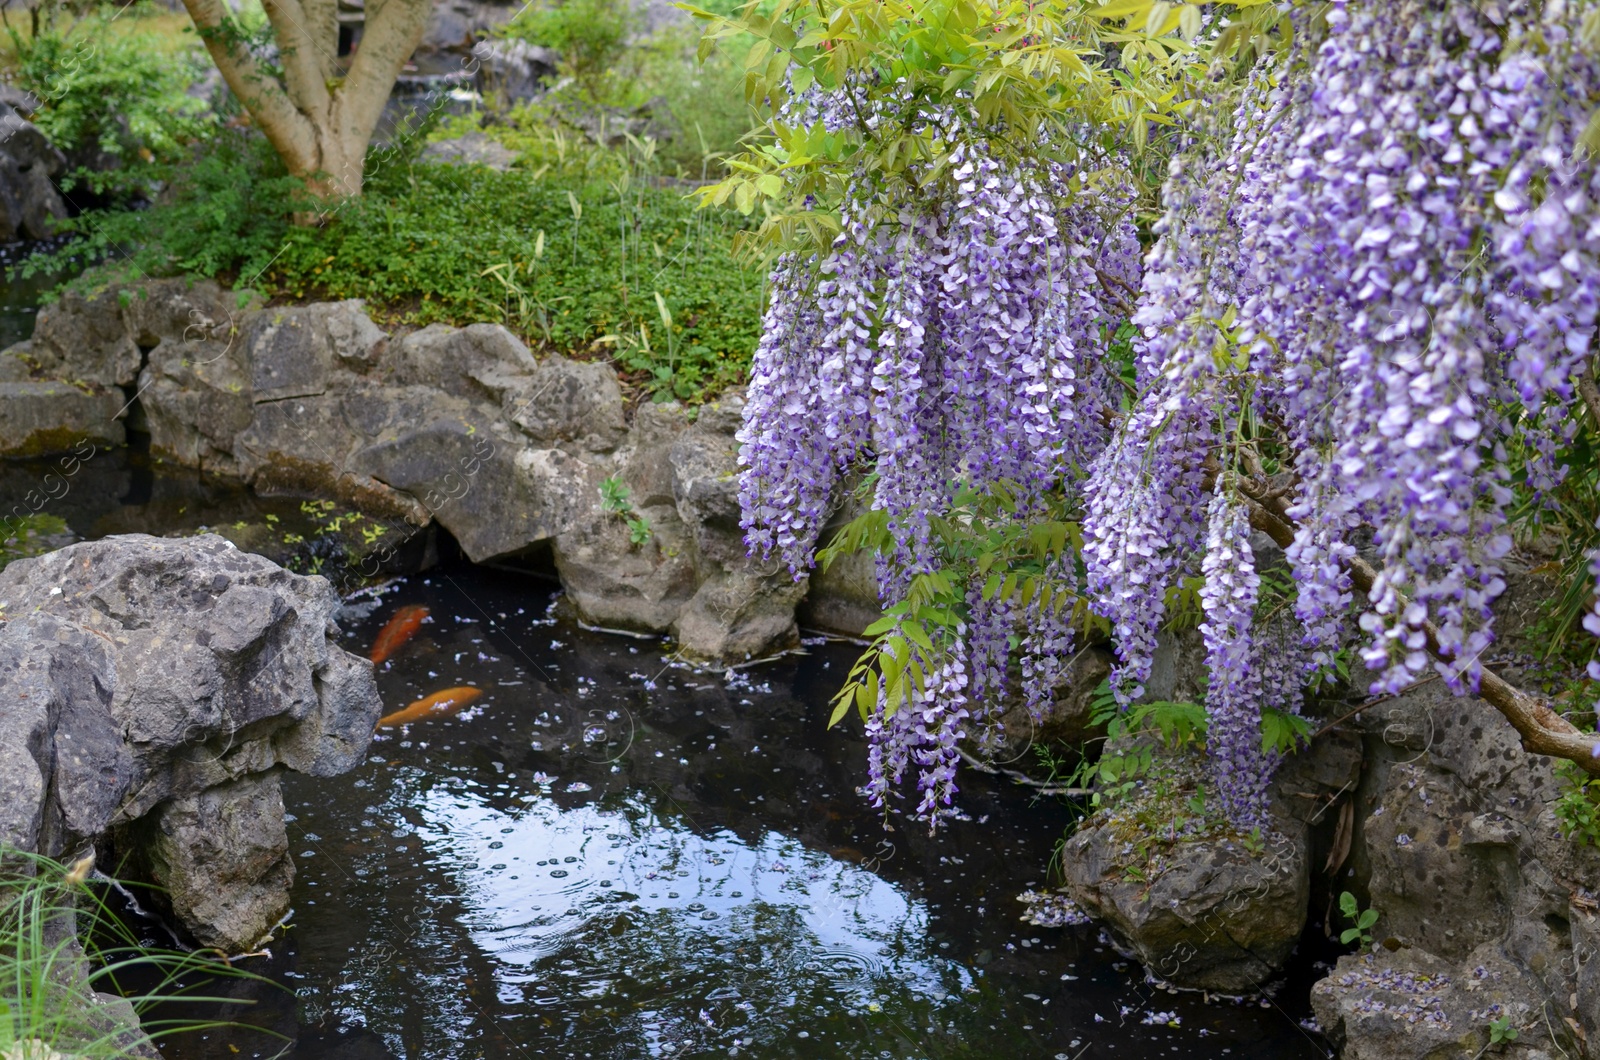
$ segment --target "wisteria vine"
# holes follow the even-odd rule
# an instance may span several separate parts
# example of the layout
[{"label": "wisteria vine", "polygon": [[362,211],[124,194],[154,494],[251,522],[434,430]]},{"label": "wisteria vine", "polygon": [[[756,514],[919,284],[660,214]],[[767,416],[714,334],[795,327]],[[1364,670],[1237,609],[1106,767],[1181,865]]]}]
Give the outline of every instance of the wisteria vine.
[{"label": "wisteria vine", "polygon": [[[1064,550],[1048,579],[1110,622],[1118,662],[1112,688],[1124,704],[1143,694],[1170,588],[1198,574],[1209,679],[1207,745],[1223,806],[1238,825],[1263,825],[1273,757],[1260,748],[1262,708],[1298,709],[1302,681],[1356,639],[1375,693],[1397,691],[1434,669],[1457,693],[1477,689],[1510,546],[1511,444],[1528,454],[1529,489],[1539,496],[1564,474],[1552,456],[1572,438],[1573,378],[1591,357],[1600,302],[1600,171],[1581,142],[1600,92],[1600,62],[1578,39],[1589,4],[1412,0],[1392,4],[1335,0],[1315,24],[1310,6],[1295,8],[1296,46],[1258,64],[1217,136],[1199,136],[1173,159],[1152,247],[1142,259],[1125,192],[1042,153],[1002,152],[962,108],[911,104],[866,82],[797,101],[826,123],[926,122],[951,144],[947,172],[886,181],[863,167],[840,203],[840,234],[825,252],[779,260],[741,434],[743,520],[751,547],[802,574],[847,474],[867,460],[889,541],[880,558],[880,592],[890,605],[943,563],[937,525],[962,489],[1014,494],[1008,517],[1026,521],[1060,498],[1082,512],[1082,575]],[[950,638],[920,663],[927,678],[901,707],[877,703],[867,726],[873,745],[868,791],[878,805],[913,761],[921,772],[922,816],[949,812],[958,743],[970,725],[992,740],[1016,643],[1028,710],[1040,716],[1073,646],[1060,601],[1012,600],[973,580]],[[1294,536],[1283,557],[1295,584],[1291,618],[1261,615],[1250,513],[1264,491],[1280,497]],[[1126,319],[1138,327],[1131,404],[1105,352],[1105,334]],[[1361,528],[1369,528],[1376,583],[1358,608],[1349,573]],[[1583,622],[1600,636],[1600,609]]]}]

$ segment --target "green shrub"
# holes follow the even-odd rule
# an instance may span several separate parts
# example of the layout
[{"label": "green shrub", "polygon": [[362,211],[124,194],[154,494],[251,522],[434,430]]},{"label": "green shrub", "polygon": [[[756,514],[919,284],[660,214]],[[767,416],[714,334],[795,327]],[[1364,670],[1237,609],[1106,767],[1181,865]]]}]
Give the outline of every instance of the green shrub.
[{"label": "green shrub", "polygon": [[37,34],[25,34],[9,24],[5,27],[10,42],[15,82],[44,102],[31,120],[70,157],[85,163],[92,155],[108,156],[116,167],[108,173],[79,169],[62,181],[65,188],[82,184],[98,195],[139,189],[147,178],[144,163],[176,161],[185,155],[188,144],[209,134],[217,122],[208,104],[185,93],[210,64],[195,48],[175,51],[153,33],[113,29],[114,15],[101,12],[62,28],[53,23],[41,26]]},{"label": "green shrub", "polygon": [[500,35],[555,49],[560,53],[564,71],[581,84],[595,90],[618,66],[636,19],[630,0],[558,0],[552,3],[528,7],[499,29]]},{"label": "green shrub", "polygon": [[24,271],[44,271],[60,258],[80,255],[121,265],[134,275],[194,274],[253,286],[283,246],[292,210],[304,203],[302,183],[288,175],[277,155],[260,137],[243,130],[221,130],[188,165],[160,165],[153,170],[167,185],[155,204],[146,210],[106,209],[90,211],[61,223],[60,229],[82,237],[53,255],[36,255],[23,265]]}]

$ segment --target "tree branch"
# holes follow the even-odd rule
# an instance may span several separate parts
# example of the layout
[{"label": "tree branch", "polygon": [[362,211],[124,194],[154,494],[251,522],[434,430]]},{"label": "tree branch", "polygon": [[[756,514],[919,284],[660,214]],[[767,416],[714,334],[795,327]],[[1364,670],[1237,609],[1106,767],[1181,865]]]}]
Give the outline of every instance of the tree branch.
[{"label": "tree branch", "polygon": [[255,120],[292,173],[303,175],[315,168],[317,157],[316,133],[307,117],[299,112],[278,80],[267,73],[243,44],[235,28],[229,21],[230,14],[222,0],[183,0],[186,8],[219,71],[230,89]]},{"label": "tree branch", "polygon": [[364,146],[371,136],[398,75],[415,50],[426,28],[431,8],[431,0],[385,0],[375,8],[369,4],[366,26],[361,43],[338,98],[341,133]]},{"label": "tree branch", "polygon": [[277,42],[289,99],[315,126],[325,120],[331,100],[326,66],[332,67],[319,52],[326,52],[329,41],[318,42],[313,37],[306,13],[298,0],[263,0],[263,6],[270,22]]},{"label": "tree branch", "polygon": [[[1582,732],[1550,708],[1543,699],[1524,692],[1485,668],[1481,673],[1478,695],[1505,716],[1519,735],[1525,751],[1574,761],[1590,775],[1600,776],[1600,759],[1594,754],[1599,736]],[[1281,496],[1274,496],[1270,486],[1258,482],[1240,481],[1240,488],[1252,503],[1251,525],[1265,532],[1281,547],[1287,548],[1294,540],[1295,525]],[[1364,593],[1370,593],[1379,573],[1358,555],[1347,564],[1353,585]],[[1442,661],[1448,661],[1440,650],[1437,627],[1430,621],[1422,625],[1429,653]]]}]

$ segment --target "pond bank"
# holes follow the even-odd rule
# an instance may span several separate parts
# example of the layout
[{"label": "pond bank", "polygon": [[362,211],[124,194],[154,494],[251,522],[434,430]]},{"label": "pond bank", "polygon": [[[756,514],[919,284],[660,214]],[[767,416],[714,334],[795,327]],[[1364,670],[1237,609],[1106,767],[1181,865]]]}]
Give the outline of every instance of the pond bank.
[{"label": "pond bank", "polygon": [[[0,353],[0,395],[37,411],[0,431],[0,450],[27,455],[86,440],[92,451],[67,471],[58,457],[4,466],[4,497],[80,513],[79,536],[136,528],[161,533],[223,523],[238,545],[356,585],[416,571],[376,608],[345,615],[358,652],[390,606],[427,599],[441,614],[405,658],[378,675],[388,711],[450,685],[494,685],[466,714],[411,737],[390,735],[350,780],[320,781],[289,801],[309,836],[347,836],[332,869],[295,886],[312,935],[293,936],[308,1007],[273,1017],[306,1030],[305,1056],[357,1047],[470,1058],[410,1015],[467,975],[482,989],[448,999],[489,1051],[561,1028],[558,1049],[625,1015],[656,1050],[754,1048],[754,1055],[813,1055],[778,1051],[807,998],[749,979],[737,994],[712,997],[746,954],[834,983],[789,937],[809,933],[828,946],[827,910],[780,865],[797,858],[838,888],[878,894],[915,928],[881,925],[876,899],[850,908],[849,962],[876,968],[872,993],[830,984],[809,1008],[814,1044],[920,1048],[939,1056],[995,1033],[943,1010],[996,961],[1062,985],[1003,994],[984,1018],[1034,1031],[1006,1050],[1220,1056],[1220,1036],[1275,1057],[1323,1055],[1310,1032],[1282,1033],[1140,982],[1140,971],[1097,934],[996,934],[982,923],[943,926],[959,959],[926,948],[937,917],[905,895],[941,893],[940,907],[1001,907],[994,881],[1042,880],[1062,820],[967,775],[969,822],[939,840],[890,834],[914,872],[872,852],[885,835],[853,792],[863,751],[818,713],[846,668],[825,649],[729,680],[662,668],[686,659],[722,669],[800,646],[797,605],[810,625],[857,633],[870,609],[870,564],[802,582],[745,558],[735,488],[738,394],[699,409],[649,404],[631,410],[608,366],[534,355],[493,324],[386,334],[353,302],[262,309],[210,285],[160,281],[52,306],[32,339]],[[1423,688],[1347,726],[1360,749],[1282,797],[1316,800],[1286,812],[1293,855],[1272,860],[1293,876],[1251,876],[1239,851],[1179,843],[1156,874],[1109,830],[1084,830],[1073,843],[1072,888],[1162,980],[1235,992],[1290,974],[1275,995],[1300,1021],[1305,997],[1350,1060],[1464,1060],[1480,1052],[1500,1018],[1521,1028],[1506,1057],[1591,1056],[1600,1037],[1593,857],[1562,839],[1548,806],[1557,789],[1545,761],[1519,773],[1500,718],[1476,701],[1437,701]],[[1344,926],[1329,901],[1346,887],[1379,913],[1377,954],[1348,956],[1316,987],[1302,939]],[[674,850],[741,869],[739,896],[776,895],[776,911],[737,904],[727,874],[695,870],[697,911],[646,889]],[[567,618],[528,605],[547,589],[508,590],[478,568],[435,566],[461,557],[560,577]],[[1195,952],[1236,928],[1232,915],[1272,929],[1265,945],[1246,935],[1215,978],[1189,983]],[[641,978],[628,971],[649,922],[678,947]],[[1068,964],[1033,965],[1054,944],[1115,975],[1101,994]],[[538,902],[498,851],[513,846],[557,885]],[[702,946],[713,946],[703,996],[666,986]],[[782,746],[773,787],[722,782]],[[1150,915],[1151,896],[1179,887],[1175,918]],[[438,899],[460,924],[399,900],[407,892]],[[636,643],[587,634],[568,620],[646,635]],[[632,1056],[637,1040],[601,1036],[594,1047]],[[395,978],[398,961],[433,963],[425,976]],[[1058,1005],[1050,1020],[1025,1014],[1048,998]],[[295,853],[320,868],[316,838]],[[631,872],[622,913],[610,893]],[[1006,850],[987,834],[1031,836]],[[772,934],[767,915],[787,917],[789,933]],[[899,1030],[873,1029],[882,1011]]]},{"label": "pond bank", "polygon": [[[387,336],[352,302],[264,309],[213,284],[161,280],[84,295],[70,293],[42,312],[33,338],[0,353],[0,396],[9,410],[0,433],[0,453],[24,456],[62,448],[67,438],[111,446],[130,436],[159,458],[245,482],[258,493],[310,494],[355,507],[403,540],[436,523],[477,563],[554,563],[581,619],[593,625],[673,635],[683,656],[718,666],[742,662],[796,645],[795,606],[805,594],[805,580],[747,557],[738,520],[735,430],[741,405],[737,394],[694,410],[672,403],[643,405],[629,420],[616,374],[607,366],[550,355],[540,360],[500,325],[432,326],[405,335]],[[393,550],[381,547],[368,563],[375,576]]]}]

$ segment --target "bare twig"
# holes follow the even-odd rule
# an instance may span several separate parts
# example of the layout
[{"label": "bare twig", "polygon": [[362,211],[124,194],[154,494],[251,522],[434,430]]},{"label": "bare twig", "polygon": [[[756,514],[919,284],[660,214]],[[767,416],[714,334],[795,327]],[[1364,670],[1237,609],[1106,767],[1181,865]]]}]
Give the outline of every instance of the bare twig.
[{"label": "bare twig", "polygon": [[[1600,777],[1600,758],[1595,755],[1597,736],[1583,732],[1553,710],[1544,699],[1518,689],[1490,670],[1482,669],[1478,695],[1505,716],[1519,734],[1524,749],[1530,753],[1566,759],[1575,762],[1588,774]],[[1270,487],[1260,482],[1240,481],[1240,489],[1252,502],[1251,525],[1267,533],[1281,547],[1287,548],[1294,540],[1295,526],[1281,498],[1272,498]],[[1365,560],[1356,555],[1347,564],[1353,585],[1364,593],[1370,593],[1379,573]],[[1429,654],[1442,661],[1449,661],[1440,648],[1438,627],[1426,620],[1421,627]]]},{"label": "bare twig", "polygon": [[1003,776],[1018,784],[1038,789],[1040,794],[1063,795],[1071,797],[1085,797],[1092,794],[1091,789],[1061,786],[1038,780],[1018,771],[996,767],[982,761],[964,749],[958,747],[957,749],[962,758],[970,767],[991,775]]}]

